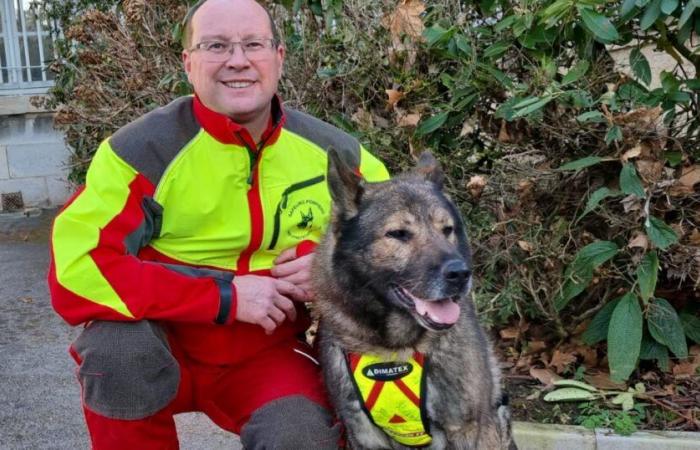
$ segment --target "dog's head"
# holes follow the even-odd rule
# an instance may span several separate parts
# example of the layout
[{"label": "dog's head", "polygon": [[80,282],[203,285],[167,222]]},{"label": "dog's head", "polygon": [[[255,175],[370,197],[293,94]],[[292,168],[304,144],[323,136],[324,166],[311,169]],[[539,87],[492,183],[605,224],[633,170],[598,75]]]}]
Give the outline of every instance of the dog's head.
[{"label": "dog's head", "polygon": [[[334,204],[331,231],[335,244],[332,257],[335,271],[343,271],[349,286],[360,286],[373,292],[373,301],[382,305],[355,305],[358,312],[369,314],[385,314],[391,310],[412,316],[416,323],[427,330],[436,331],[448,329],[458,321],[463,303],[471,284],[471,258],[464,227],[457,209],[442,191],[443,175],[440,165],[430,153],[423,153],[414,170],[386,182],[378,183],[366,183],[343,162],[337,153],[331,150],[329,154],[328,181]],[[368,301],[364,296],[358,296],[357,301]]]}]

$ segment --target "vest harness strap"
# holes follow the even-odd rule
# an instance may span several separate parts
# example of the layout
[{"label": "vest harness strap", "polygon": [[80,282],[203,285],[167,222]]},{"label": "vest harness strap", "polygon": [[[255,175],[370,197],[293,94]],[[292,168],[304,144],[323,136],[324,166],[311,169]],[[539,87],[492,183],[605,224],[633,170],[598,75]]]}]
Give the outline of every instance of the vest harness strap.
[{"label": "vest harness strap", "polygon": [[363,409],[373,423],[379,427],[393,439],[403,445],[418,447],[430,444],[432,440],[427,423],[425,412],[425,390],[424,369],[425,359],[423,354],[416,352],[406,361],[395,360],[395,355],[388,359],[377,355],[352,353],[347,354],[348,369],[358,394],[363,401]]}]

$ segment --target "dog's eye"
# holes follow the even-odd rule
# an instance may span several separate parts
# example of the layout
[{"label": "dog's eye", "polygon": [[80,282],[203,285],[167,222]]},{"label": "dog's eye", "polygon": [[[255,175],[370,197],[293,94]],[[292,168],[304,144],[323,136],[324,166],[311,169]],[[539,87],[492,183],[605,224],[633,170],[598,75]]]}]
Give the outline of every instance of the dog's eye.
[{"label": "dog's eye", "polygon": [[447,226],[443,227],[442,231],[445,236],[448,237],[453,233],[454,229],[452,226]]},{"label": "dog's eye", "polygon": [[402,241],[407,241],[411,239],[412,235],[413,234],[409,231],[404,229],[398,229],[394,230],[391,230],[387,232],[386,231],[386,236],[389,237]]}]

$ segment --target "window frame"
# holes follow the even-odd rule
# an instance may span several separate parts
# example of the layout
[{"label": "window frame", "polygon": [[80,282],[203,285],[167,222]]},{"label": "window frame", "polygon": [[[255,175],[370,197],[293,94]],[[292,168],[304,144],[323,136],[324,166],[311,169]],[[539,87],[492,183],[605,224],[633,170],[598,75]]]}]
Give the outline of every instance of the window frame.
[{"label": "window frame", "polygon": [[[48,77],[48,61],[52,60],[52,55],[47,55],[44,46],[44,38],[54,39],[50,26],[46,30],[37,17],[35,31],[26,31],[27,18],[24,13],[24,9],[31,0],[0,0],[0,5],[5,14],[0,19],[2,23],[2,29],[0,35],[4,40],[4,47],[6,66],[0,66],[0,96],[17,95],[29,95],[46,93],[49,88],[54,85],[54,81]],[[36,37],[39,54],[39,66],[31,65],[28,43],[31,37]],[[23,71],[31,79],[31,71],[39,67],[42,72],[42,79],[37,81],[23,81]],[[22,39],[26,64],[22,66],[22,50],[19,43]],[[20,32],[17,28],[18,19],[24,31]],[[16,2],[20,3],[21,10],[17,11]],[[29,7],[26,11],[32,11]],[[2,73],[6,70],[6,75]]]}]

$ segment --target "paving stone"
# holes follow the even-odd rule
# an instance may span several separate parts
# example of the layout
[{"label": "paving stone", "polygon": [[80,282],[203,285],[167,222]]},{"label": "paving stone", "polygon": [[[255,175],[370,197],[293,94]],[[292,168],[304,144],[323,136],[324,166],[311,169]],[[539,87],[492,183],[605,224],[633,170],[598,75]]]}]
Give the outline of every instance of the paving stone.
[{"label": "paving stone", "polygon": [[514,423],[514,436],[519,450],[596,450],[596,438],[595,433],[582,427],[558,425],[540,424],[521,422]]}]

